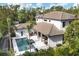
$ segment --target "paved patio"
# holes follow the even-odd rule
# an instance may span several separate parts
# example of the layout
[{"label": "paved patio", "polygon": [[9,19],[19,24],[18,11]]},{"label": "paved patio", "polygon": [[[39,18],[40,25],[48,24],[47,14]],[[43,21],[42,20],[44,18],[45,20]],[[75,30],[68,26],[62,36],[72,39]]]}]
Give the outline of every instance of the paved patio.
[{"label": "paved patio", "polygon": [[29,38],[35,41],[35,43],[33,43],[34,47],[38,49],[38,50],[43,49],[48,49],[49,48],[45,43],[41,41],[41,38],[39,38],[35,35],[33,36],[32,36]]},{"label": "paved patio", "polygon": [[[35,35],[31,36],[30,35],[30,39],[34,41],[36,43],[33,43],[34,48],[30,50],[33,52],[35,52],[35,48],[39,49],[37,50],[44,49],[48,49],[49,48],[42,40],[41,42],[41,37],[38,38],[37,35],[33,34]],[[15,55],[20,55],[24,53],[26,51],[20,51],[19,52],[18,47],[16,43],[16,40],[14,39],[26,37],[29,38],[29,37],[28,33],[23,34],[23,36],[21,36],[21,34],[17,32],[16,33],[16,37],[14,37],[12,43],[13,41],[13,46],[15,53]],[[31,49],[27,50],[27,51],[31,51],[29,50]]]}]

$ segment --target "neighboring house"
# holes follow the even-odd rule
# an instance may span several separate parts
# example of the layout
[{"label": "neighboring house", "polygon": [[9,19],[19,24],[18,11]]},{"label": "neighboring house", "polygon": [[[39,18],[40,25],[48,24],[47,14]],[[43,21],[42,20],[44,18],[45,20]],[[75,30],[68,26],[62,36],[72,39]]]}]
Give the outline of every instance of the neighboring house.
[{"label": "neighboring house", "polygon": [[36,20],[37,26],[36,24],[33,28],[36,33],[38,37],[41,37],[41,41],[45,42],[48,46],[53,47],[54,47],[58,44],[62,44],[64,39],[64,30],[62,29],[66,29],[65,28],[69,23],[75,19],[75,15],[64,12],[56,11],[52,11],[54,12],[46,13],[48,14],[38,15],[36,16]]}]

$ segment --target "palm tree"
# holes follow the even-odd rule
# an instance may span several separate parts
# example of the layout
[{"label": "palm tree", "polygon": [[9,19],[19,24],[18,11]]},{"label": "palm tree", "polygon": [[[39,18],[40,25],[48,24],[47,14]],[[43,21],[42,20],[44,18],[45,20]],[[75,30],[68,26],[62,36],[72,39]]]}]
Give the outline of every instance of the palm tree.
[{"label": "palm tree", "polygon": [[2,34],[0,30],[0,39],[2,36]]},{"label": "palm tree", "polygon": [[[29,37],[28,35],[28,39],[30,40],[30,30],[31,28],[29,24],[27,27]],[[30,49],[30,53],[31,51],[31,43],[29,41]]]},{"label": "palm tree", "polygon": [[8,18],[7,18],[8,30],[9,40],[10,46],[10,50],[12,48],[11,45],[11,38],[10,27],[10,20],[12,19]]}]

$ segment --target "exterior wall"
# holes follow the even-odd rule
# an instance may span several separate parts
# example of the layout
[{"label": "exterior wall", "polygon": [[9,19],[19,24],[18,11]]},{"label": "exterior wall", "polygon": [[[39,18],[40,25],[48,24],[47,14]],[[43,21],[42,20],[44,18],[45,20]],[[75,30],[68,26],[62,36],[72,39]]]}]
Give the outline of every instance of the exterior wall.
[{"label": "exterior wall", "polygon": [[20,37],[21,36],[21,32],[23,32],[23,36],[25,36],[27,32],[26,33],[26,29],[18,29],[20,30],[16,30],[15,34],[16,32],[16,37]]},{"label": "exterior wall", "polygon": [[51,47],[56,47],[57,44],[62,44],[63,42],[63,35],[56,35],[58,36],[53,36],[48,38],[48,45]]},{"label": "exterior wall", "polygon": [[55,25],[58,29],[62,30],[62,22],[60,21],[55,20],[51,20],[51,22],[48,22]]},{"label": "exterior wall", "polygon": [[[36,19],[36,23],[44,22],[47,23],[53,24],[60,30],[65,30],[65,28],[69,23],[69,21],[63,21],[51,20],[49,22],[49,19]],[[63,22],[65,22],[65,27],[63,27]],[[48,21],[43,21],[46,20]]]},{"label": "exterior wall", "polygon": [[[65,23],[65,27],[62,26],[62,28],[65,32],[65,28],[70,24],[69,21],[64,21]],[[61,22],[63,22],[62,20]],[[62,24],[63,26],[63,23]]]},{"label": "exterior wall", "polygon": [[36,23],[39,23],[45,21],[42,19],[36,19]]},{"label": "exterior wall", "polygon": [[62,22],[60,21],[52,20],[51,19],[49,23],[49,19],[45,19],[46,20],[48,21],[44,21],[44,19],[37,19],[36,18],[36,23],[44,22],[48,23],[53,24],[59,29],[62,30]]},{"label": "exterior wall", "polygon": [[66,23],[66,27],[69,23],[69,21],[65,21]]}]

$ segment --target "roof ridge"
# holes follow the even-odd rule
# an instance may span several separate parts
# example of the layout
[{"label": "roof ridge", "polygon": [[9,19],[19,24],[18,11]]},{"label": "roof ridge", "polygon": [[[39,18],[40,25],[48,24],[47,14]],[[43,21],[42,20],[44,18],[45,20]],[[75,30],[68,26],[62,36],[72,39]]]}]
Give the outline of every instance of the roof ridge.
[{"label": "roof ridge", "polygon": [[53,28],[54,24],[52,24],[52,26],[48,35],[50,35],[51,31]]}]

